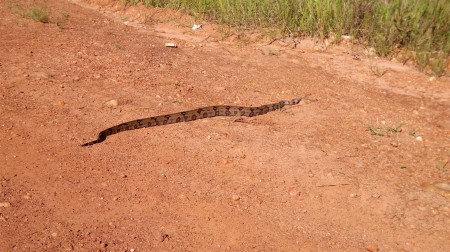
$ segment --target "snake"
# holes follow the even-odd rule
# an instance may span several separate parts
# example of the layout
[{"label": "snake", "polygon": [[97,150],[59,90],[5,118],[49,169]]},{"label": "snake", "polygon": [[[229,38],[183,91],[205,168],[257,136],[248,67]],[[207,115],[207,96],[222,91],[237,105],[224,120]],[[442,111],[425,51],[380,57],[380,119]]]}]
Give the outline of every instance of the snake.
[{"label": "snake", "polygon": [[107,137],[124,131],[157,126],[161,126],[175,123],[186,122],[219,116],[243,116],[250,117],[262,115],[272,111],[279,110],[284,107],[299,104],[303,98],[296,98],[291,100],[283,100],[276,103],[263,105],[256,107],[233,106],[227,105],[223,105],[204,107],[186,111],[146,118],[130,121],[113,126],[104,130],[99,133],[97,139],[80,145],[84,147],[93,145],[105,141]]}]

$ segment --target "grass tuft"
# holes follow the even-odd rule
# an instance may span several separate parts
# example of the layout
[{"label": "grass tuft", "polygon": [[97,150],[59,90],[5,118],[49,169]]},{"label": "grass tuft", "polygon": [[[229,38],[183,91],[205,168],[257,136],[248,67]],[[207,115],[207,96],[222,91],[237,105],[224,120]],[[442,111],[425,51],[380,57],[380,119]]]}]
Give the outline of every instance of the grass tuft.
[{"label": "grass tuft", "polygon": [[39,22],[44,23],[49,23],[50,19],[50,10],[45,6],[35,6],[33,7],[25,13],[25,16]]}]

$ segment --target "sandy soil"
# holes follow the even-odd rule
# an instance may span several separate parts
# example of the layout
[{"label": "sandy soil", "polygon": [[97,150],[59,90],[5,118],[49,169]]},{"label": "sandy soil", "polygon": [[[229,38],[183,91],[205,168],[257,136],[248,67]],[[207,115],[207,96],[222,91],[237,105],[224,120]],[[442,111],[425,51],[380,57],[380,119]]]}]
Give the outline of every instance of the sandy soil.
[{"label": "sandy soil", "polygon": [[[313,41],[269,40],[260,35],[246,31],[237,32],[205,22],[202,30],[193,31],[189,29],[196,20],[168,10],[147,10],[141,6],[125,7],[118,1],[20,1],[0,1],[0,138],[0,251],[249,251],[450,251],[450,172],[450,77],[431,78],[406,64],[367,57],[363,50],[348,43],[327,48]],[[126,121],[205,106],[225,104],[255,106],[308,95],[308,102],[258,117],[246,118],[221,117],[125,132],[109,137],[105,142],[89,147],[79,147],[83,143],[95,139],[100,130]],[[45,24],[23,17],[15,7],[31,8],[37,4],[45,4],[51,11],[52,22]],[[167,42],[177,43],[177,48],[164,47]],[[386,73],[377,75],[379,69]]]}]

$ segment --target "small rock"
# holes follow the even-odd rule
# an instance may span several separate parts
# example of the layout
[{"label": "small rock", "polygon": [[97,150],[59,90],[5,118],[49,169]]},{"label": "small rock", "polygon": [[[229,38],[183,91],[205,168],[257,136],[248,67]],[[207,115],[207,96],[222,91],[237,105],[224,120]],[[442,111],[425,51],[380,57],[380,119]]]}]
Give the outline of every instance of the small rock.
[{"label": "small rock", "polygon": [[111,100],[110,100],[104,103],[105,106],[110,108],[114,108],[118,106],[118,101],[114,99],[113,99]]},{"label": "small rock", "polygon": [[373,193],[375,194],[372,194],[372,198],[376,198],[377,199],[381,197],[381,195],[377,193]]},{"label": "small rock", "polygon": [[57,235],[57,233],[55,232],[51,234],[52,237],[56,237]]},{"label": "small rock", "polygon": [[23,196],[23,198],[29,200],[27,199],[31,199],[31,195],[32,194],[28,193],[27,194]]},{"label": "small rock", "polygon": [[233,195],[232,198],[233,201],[239,201],[240,200],[240,196],[236,195]]},{"label": "small rock", "polygon": [[436,80],[436,77],[434,76],[432,77],[430,77],[429,80],[431,82]]},{"label": "small rock", "polygon": [[349,195],[351,198],[355,198],[359,196],[358,195],[354,193],[352,193]]},{"label": "small rock", "polygon": [[80,79],[80,77],[76,75],[77,76],[75,76],[71,79],[74,81],[79,81]]},{"label": "small rock", "polygon": [[417,136],[416,139],[418,141],[423,141],[423,138],[421,136]]},{"label": "small rock", "polygon": [[379,250],[378,245],[374,243],[371,243],[366,245],[366,250],[372,252],[377,252]]},{"label": "small rock", "polygon": [[294,188],[295,189],[291,189],[289,192],[289,195],[293,197],[294,196],[299,196],[301,194],[300,191]]},{"label": "small rock", "polygon": [[127,175],[125,174],[123,174],[122,173],[121,178],[127,178]]},{"label": "small rock", "polygon": [[8,202],[0,202],[0,207],[5,207],[6,208],[11,206],[12,205]]},{"label": "small rock", "polygon": [[100,241],[99,244],[99,248],[102,249],[106,248],[108,245],[104,242]]}]

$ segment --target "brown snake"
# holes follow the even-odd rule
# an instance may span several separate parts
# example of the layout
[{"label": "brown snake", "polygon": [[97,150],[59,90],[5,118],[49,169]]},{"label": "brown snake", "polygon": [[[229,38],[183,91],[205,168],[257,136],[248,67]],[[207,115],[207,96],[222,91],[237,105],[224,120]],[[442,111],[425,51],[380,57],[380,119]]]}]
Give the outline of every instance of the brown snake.
[{"label": "brown snake", "polygon": [[205,107],[187,111],[164,115],[140,119],[127,122],[111,127],[100,132],[96,140],[86,143],[80,146],[90,146],[104,141],[109,136],[120,132],[142,128],[166,125],[168,124],[193,121],[199,119],[209,118],[217,116],[244,116],[251,117],[266,114],[266,113],[280,109],[288,105],[297,105],[303,98],[296,98],[288,101],[284,100],[276,103],[264,105],[257,107],[253,107],[231,106],[225,105]]}]

